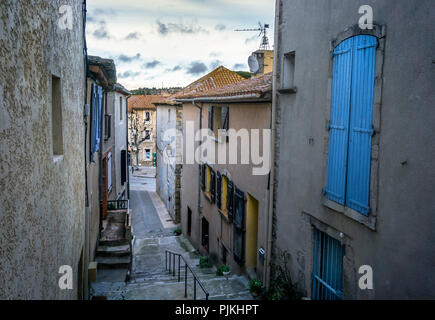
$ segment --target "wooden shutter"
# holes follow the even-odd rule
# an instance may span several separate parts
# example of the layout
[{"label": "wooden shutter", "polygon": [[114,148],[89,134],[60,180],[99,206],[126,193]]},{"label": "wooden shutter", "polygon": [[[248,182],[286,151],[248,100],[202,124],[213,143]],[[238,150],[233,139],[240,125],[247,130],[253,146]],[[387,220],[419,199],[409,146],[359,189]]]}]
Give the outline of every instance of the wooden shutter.
[{"label": "wooden shutter", "polygon": [[216,204],[219,209],[222,209],[222,205],[221,201],[222,197],[222,179],[221,175],[219,171],[217,171],[216,196]]},{"label": "wooden shutter", "polygon": [[228,217],[230,224],[233,220],[233,207],[234,201],[233,192],[234,188],[233,183],[232,181],[228,180],[228,184],[227,199]]},{"label": "wooden shutter", "polygon": [[121,153],[121,169],[120,167],[121,173],[121,185],[123,185],[126,181],[127,167],[126,150],[122,150]]},{"label": "wooden shutter", "polygon": [[229,129],[229,107],[223,107],[221,108],[222,112],[222,129],[227,130]]},{"label": "wooden shutter", "polygon": [[372,122],[375,70],[375,61],[377,42],[377,38],[373,36],[361,35],[354,38],[351,98],[350,115],[348,160],[347,177],[346,200],[346,206],[368,216],[369,210],[370,172],[371,146],[371,141],[373,133],[373,126]]},{"label": "wooden shutter", "polygon": [[242,264],[244,263],[244,254],[245,240],[244,236],[245,226],[245,209],[244,192],[236,188],[234,194],[234,212],[235,210],[234,219],[234,236],[233,249],[234,257],[237,263]]},{"label": "wooden shutter", "polygon": [[200,165],[201,171],[201,187],[202,191],[205,191],[206,185],[206,169],[205,164],[201,164],[203,165]]},{"label": "wooden shutter", "polygon": [[347,154],[348,148],[349,115],[350,107],[351,77],[352,55],[353,37],[342,42],[334,51],[333,81],[332,86],[332,95],[331,112],[329,130],[330,130],[327,177],[325,195],[330,199],[344,205],[345,201],[346,179]]},{"label": "wooden shutter", "polygon": [[208,127],[211,131],[215,130],[213,128],[213,118],[214,108],[212,105],[210,108],[209,106],[208,113]]},{"label": "wooden shutter", "polygon": [[211,202],[214,203],[216,199],[216,175],[214,171],[210,169],[210,188]]}]

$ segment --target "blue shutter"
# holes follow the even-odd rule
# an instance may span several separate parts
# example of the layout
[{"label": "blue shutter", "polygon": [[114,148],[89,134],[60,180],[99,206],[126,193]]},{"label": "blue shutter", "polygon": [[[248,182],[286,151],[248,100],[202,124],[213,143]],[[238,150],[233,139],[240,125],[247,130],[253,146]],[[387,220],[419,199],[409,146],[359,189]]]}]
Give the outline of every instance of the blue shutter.
[{"label": "blue shutter", "polygon": [[99,150],[100,145],[101,133],[101,121],[102,101],[102,96],[103,96],[102,92],[102,88],[101,86],[97,86],[96,96],[97,102],[97,107],[96,112],[97,110],[96,121],[96,126],[95,145],[95,152]]},{"label": "blue shutter", "polygon": [[349,118],[351,83],[352,57],[353,37],[342,42],[334,51],[333,81],[332,86],[332,93],[331,112],[329,129],[330,131],[328,160],[327,181],[325,195],[330,199],[343,205],[345,204],[346,176],[348,141]]},{"label": "blue shutter", "polygon": [[368,216],[369,210],[370,172],[371,144],[371,140],[373,133],[372,119],[373,111],[375,60],[377,41],[376,37],[363,35],[354,38],[353,62],[352,73],[351,106],[349,139],[348,162],[346,206]]},{"label": "blue shutter", "polygon": [[91,104],[91,109],[92,107],[91,115],[91,121],[90,126],[91,124],[90,149],[90,162],[94,162],[95,142],[96,130],[98,129],[96,128],[97,122],[96,120],[97,116],[97,100],[96,85],[92,83]]}]

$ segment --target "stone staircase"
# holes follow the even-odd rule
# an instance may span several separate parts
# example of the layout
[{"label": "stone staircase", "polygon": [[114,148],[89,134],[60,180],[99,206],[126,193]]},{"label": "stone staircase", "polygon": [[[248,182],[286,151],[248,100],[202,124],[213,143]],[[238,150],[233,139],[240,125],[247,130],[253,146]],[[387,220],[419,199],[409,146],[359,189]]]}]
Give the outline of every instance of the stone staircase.
[{"label": "stone staircase", "polygon": [[[199,256],[188,240],[182,236],[173,236],[155,238],[137,239],[133,240],[133,263],[130,281],[109,281],[103,279],[91,285],[91,296],[104,296],[108,299],[118,300],[122,299],[135,300],[174,300],[193,299],[193,277],[188,269],[187,274],[187,297],[184,296],[185,292],[184,278],[185,274],[184,264],[181,259],[180,280],[178,282],[178,257],[175,262],[176,270],[175,275],[165,270],[165,250],[181,253],[189,265],[197,275],[202,284],[209,293],[209,299],[223,300],[232,299],[248,300],[253,298],[248,289],[248,279],[244,276],[231,275],[227,277],[223,276],[216,276],[216,267],[200,269],[199,264]],[[205,299],[205,294],[197,283],[196,289],[197,299]],[[110,248],[113,252],[122,252],[121,248],[117,250]],[[107,250],[103,250],[104,254],[108,254]],[[102,254],[100,260],[105,258]],[[124,258],[120,254],[119,259]]]}]

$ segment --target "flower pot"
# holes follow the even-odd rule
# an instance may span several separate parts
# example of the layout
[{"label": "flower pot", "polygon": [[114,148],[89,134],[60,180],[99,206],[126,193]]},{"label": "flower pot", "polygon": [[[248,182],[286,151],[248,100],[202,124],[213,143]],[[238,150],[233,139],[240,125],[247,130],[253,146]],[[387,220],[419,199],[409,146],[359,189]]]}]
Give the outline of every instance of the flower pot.
[{"label": "flower pot", "polygon": [[223,273],[223,276],[228,276],[230,273],[230,271],[224,272],[226,271],[221,272]]}]

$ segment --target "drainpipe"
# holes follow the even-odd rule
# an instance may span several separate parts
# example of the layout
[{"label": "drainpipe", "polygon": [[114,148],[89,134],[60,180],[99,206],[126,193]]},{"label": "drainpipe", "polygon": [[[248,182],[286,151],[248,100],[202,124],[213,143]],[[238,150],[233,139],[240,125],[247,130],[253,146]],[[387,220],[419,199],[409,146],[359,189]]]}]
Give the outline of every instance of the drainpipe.
[{"label": "drainpipe", "polygon": [[129,176],[130,170],[128,169],[129,167],[129,165],[127,161],[128,159],[128,101],[131,96],[132,95],[128,95],[126,98],[126,110],[125,114],[126,124],[126,151],[125,158],[126,156],[125,162],[127,166],[128,167],[124,169],[127,169],[126,176],[127,182],[127,198],[129,201],[130,197],[130,193]]},{"label": "drainpipe", "polygon": [[[201,170],[198,164],[198,173],[199,171],[198,178],[198,190],[197,194],[198,198],[197,200],[198,204],[197,203],[198,209],[198,216],[199,220],[198,225],[198,233],[197,231],[198,239],[198,246],[197,246],[199,249],[201,242],[201,218],[200,218],[202,213],[201,204]],[[203,107],[202,102],[199,106],[194,99],[192,99],[191,103],[199,109],[199,130],[203,129],[202,128],[202,113]]]},{"label": "drainpipe", "polygon": [[279,50],[279,41],[280,9],[281,0],[276,0],[275,7],[275,20],[274,43],[274,55],[273,78],[272,105],[271,112],[272,124],[271,147],[271,170],[269,184],[270,182],[269,199],[269,207],[267,227],[268,228],[267,235],[267,246],[264,276],[266,289],[269,289],[270,285],[270,267],[272,246],[273,216],[274,192],[275,168],[275,150],[276,128],[277,91],[277,78]]}]

